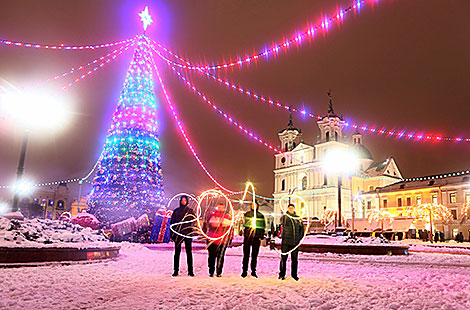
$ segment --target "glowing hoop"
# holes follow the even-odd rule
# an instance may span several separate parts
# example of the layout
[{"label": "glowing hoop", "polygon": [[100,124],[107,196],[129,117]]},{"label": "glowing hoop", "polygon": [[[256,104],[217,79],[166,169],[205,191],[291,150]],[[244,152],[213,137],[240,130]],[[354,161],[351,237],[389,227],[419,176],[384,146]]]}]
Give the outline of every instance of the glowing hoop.
[{"label": "glowing hoop", "polygon": [[[308,230],[309,232],[310,224],[310,217],[308,207],[306,201],[300,196],[294,194],[290,194],[284,196],[280,198],[280,208],[284,216],[285,215],[289,217],[289,218],[297,220],[301,220],[306,214],[307,221],[307,225],[304,231],[304,235],[302,239],[299,241],[298,245],[294,247],[294,248],[287,252],[282,252],[282,250],[280,251],[275,248],[276,251],[282,255],[287,255],[291,253],[300,247],[300,246],[306,237]],[[288,214],[286,210],[283,209],[282,205],[282,201],[287,199],[289,198],[300,199],[303,204],[304,204],[305,208],[300,216],[295,217]]]},{"label": "glowing hoop", "polygon": [[[184,224],[191,223],[197,220],[197,217],[191,220],[181,222],[170,224],[170,230],[174,233],[184,238],[196,239],[198,237],[196,236],[188,236],[180,233],[174,230],[173,227],[175,225],[179,225]],[[189,204],[189,199],[191,199],[197,203],[198,203],[198,200],[193,197],[192,195],[185,193],[178,193],[171,198],[167,204],[167,210],[168,210],[170,205],[173,201],[174,200],[179,197],[184,196],[188,197],[188,206]],[[160,216],[162,215],[157,215]]]},{"label": "glowing hoop", "polygon": [[[218,240],[223,238],[229,234],[234,225],[234,221],[235,217],[233,206],[230,199],[223,192],[214,189],[210,189],[202,193],[198,198],[197,210],[196,215],[196,219],[198,226],[199,231],[203,236],[209,240],[213,241]],[[223,197],[227,201],[230,208],[231,215],[231,219],[230,226],[224,234],[218,237],[210,237],[203,231],[200,218],[202,213],[201,203],[206,198],[216,198]]]}]

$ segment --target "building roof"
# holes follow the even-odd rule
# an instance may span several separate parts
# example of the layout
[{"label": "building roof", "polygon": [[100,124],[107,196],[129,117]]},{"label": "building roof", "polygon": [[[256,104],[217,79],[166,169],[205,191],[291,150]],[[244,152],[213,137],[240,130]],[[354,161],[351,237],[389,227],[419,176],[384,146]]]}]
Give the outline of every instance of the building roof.
[{"label": "building roof", "polygon": [[350,146],[350,149],[354,151],[358,156],[361,159],[370,159],[372,160],[373,158],[370,152],[364,145],[360,144],[354,144]]},{"label": "building roof", "polygon": [[439,187],[456,185],[467,184],[470,186],[470,172],[469,170],[461,172],[457,172],[446,174],[430,176],[419,177],[402,181],[385,186],[381,187],[377,187],[376,190],[367,193],[386,192],[394,192],[408,190],[419,189],[423,189],[435,187]]}]

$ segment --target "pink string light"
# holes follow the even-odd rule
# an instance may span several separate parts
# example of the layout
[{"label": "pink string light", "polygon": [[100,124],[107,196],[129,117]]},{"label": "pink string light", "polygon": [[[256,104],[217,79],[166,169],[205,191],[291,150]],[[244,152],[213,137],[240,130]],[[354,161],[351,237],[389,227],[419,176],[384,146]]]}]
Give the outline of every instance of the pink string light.
[{"label": "pink string light", "polygon": [[[345,15],[352,12],[358,12],[366,0],[354,0],[350,6],[345,9],[341,9],[328,17],[322,17],[322,21],[316,26],[309,26],[301,33],[297,32],[288,39],[273,44],[272,48],[265,48],[261,51],[256,52],[251,56],[246,56],[243,58],[237,57],[237,61],[231,61],[209,66],[210,65],[198,65],[184,59],[175,53],[158,43],[156,43],[158,47],[168,53],[180,62],[171,61],[173,66],[191,70],[214,70],[241,67],[245,64],[249,64],[253,61],[257,62],[260,59],[267,58],[271,55],[277,56],[282,51],[286,51],[293,45],[299,46],[306,41],[307,38],[311,39],[315,37],[319,31],[325,35],[331,25],[335,22],[340,23],[343,21]],[[377,3],[377,0],[370,1],[371,5]]]},{"label": "pink string light", "polygon": [[[470,142],[470,138],[436,135],[431,134],[424,132],[418,134],[414,131],[410,130],[404,130],[388,129],[384,127],[380,129],[375,126],[370,127],[365,123],[361,124],[357,122],[346,122],[345,126],[360,130],[365,133],[381,135],[398,140],[404,140],[428,142],[439,142],[443,141],[452,142]],[[219,84],[233,91],[247,96],[258,101],[283,110],[297,113],[304,117],[307,116],[318,121],[324,117],[323,116],[307,112],[304,108],[297,108],[280,102],[270,97],[261,95],[255,91],[236,84],[235,83],[217,76],[201,69],[198,71],[207,77],[214,80]],[[170,60],[162,55],[159,51],[155,51],[171,68],[175,68]]]},{"label": "pink string light", "polygon": [[128,43],[136,39],[136,37],[128,39],[115,42],[98,44],[94,45],[88,45],[74,46],[61,44],[59,45],[54,45],[34,43],[21,42],[17,41],[13,41],[2,39],[0,39],[0,44],[3,44],[9,46],[21,47],[42,49],[57,50],[87,50],[91,49],[91,50],[110,47],[114,46]]},{"label": "pink string light", "polygon": [[222,116],[228,123],[235,127],[241,132],[251,139],[263,145],[273,151],[277,153],[281,153],[280,150],[273,146],[272,144],[268,143],[262,139],[257,134],[253,133],[253,131],[248,129],[239,122],[219,108],[209,99],[190,82],[186,76],[177,71],[175,67],[172,67],[173,70],[184,83],[187,87],[200,97],[205,102],[211,106],[214,111],[218,112],[218,114]]},{"label": "pink string light", "polygon": [[93,68],[89,70],[69,83],[63,86],[61,89],[63,91],[67,90],[68,88],[84,79],[88,77],[94,73],[98,70],[102,68],[106,65],[113,61],[119,56],[130,48],[133,44],[129,44],[121,49],[119,52],[113,55]]},{"label": "pink string light", "polygon": [[50,82],[58,80],[74,73],[82,70],[101,61],[105,61],[109,58],[111,58],[115,55],[117,56],[124,52],[126,50],[135,43],[135,40],[132,40],[126,45],[116,49],[109,53],[93,60],[84,65],[82,65],[78,67],[72,67],[70,70],[63,73],[42,81],[37,82],[31,85],[30,87],[37,87]]},{"label": "pink string light", "polygon": [[188,136],[174,106],[171,101],[170,97],[167,91],[158,69],[152,56],[152,60],[155,71],[164,94],[165,100],[170,110],[180,132],[184,139],[194,158],[195,158],[199,165],[210,179],[218,186],[224,190],[230,193],[234,194],[238,192],[236,192],[226,188],[215,179],[205,166],[199,157],[196,151],[188,137]]}]

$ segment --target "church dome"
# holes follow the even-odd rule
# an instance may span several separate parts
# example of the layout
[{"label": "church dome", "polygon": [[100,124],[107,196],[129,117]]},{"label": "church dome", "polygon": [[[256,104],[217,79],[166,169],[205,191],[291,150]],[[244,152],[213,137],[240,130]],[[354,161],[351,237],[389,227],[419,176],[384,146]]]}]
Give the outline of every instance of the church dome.
[{"label": "church dome", "polygon": [[359,159],[369,159],[373,160],[372,156],[370,152],[364,145],[360,144],[355,144],[350,146],[351,150],[353,150],[358,155]]}]

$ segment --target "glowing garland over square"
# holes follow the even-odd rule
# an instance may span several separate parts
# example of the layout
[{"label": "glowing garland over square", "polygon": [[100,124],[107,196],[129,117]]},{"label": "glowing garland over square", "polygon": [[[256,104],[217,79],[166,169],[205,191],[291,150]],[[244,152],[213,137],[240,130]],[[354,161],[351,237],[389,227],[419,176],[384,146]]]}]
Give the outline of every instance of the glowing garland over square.
[{"label": "glowing garland over square", "polygon": [[161,156],[159,145],[157,118],[157,105],[154,90],[154,78],[152,72],[149,39],[143,35],[139,37],[120,97],[118,105],[114,113],[111,126],[103,149],[103,153],[98,165],[97,173],[93,181],[93,187],[89,202],[89,212],[94,214],[104,226],[132,217],[136,218],[146,212],[152,218],[163,201],[163,175],[161,167]]}]

